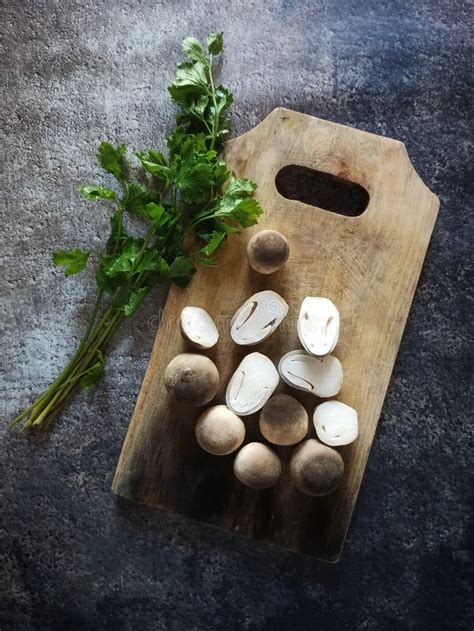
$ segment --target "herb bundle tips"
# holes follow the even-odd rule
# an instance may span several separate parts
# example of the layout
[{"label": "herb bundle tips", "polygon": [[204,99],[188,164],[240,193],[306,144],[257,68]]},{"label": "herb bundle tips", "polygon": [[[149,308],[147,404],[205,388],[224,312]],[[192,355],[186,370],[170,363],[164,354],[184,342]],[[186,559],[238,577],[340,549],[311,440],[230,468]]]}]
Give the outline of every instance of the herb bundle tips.
[{"label": "herb bundle tips", "polygon": [[[253,196],[256,185],[247,179],[234,177],[219,154],[229,131],[228,111],[233,99],[232,95],[223,85],[214,85],[213,60],[223,50],[222,32],[207,37],[207,51],[197,39],[190,37],[184,40],[183,49],[188,61],[178,64],[174,80],[168,89],[172,100],[179,108],[175,128],[166,139],[167,155],[152,148],[134,153],[139,168],[130,169],[130,154],[125,145],[115,146],[105,141],[100,144],[97,158],[101,167],[116,179],[113,189],[101,185],[81,187],[81,193],[88,201],[106,201],[111,206],[110,233],[96,270],[98,296],[81,343],[67,365],[48,389],[11,422],[13,426],[22,423],[23,428],[47,428],[74,392],[80,387],[88,389],[98,382],[104,373],[106,344],[124,317],[133,316],[152,287],[169,279],[180,287],[186,286],[191,280],[197,265],[216,266],[215,253],[230,235],[255,224],[263,209]],[[62,267],[67,277],[84,270],[92,253],[78,249],[53,253],[53,264]],[[141,218],[145,229],[141,236],[129,233],[129,216]]]}]

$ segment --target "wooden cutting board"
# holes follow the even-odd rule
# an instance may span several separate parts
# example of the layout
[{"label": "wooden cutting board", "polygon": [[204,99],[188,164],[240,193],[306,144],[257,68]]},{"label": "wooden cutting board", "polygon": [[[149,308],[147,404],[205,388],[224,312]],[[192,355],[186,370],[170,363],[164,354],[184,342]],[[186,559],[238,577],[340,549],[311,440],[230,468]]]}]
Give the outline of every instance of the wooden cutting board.
[{"label": "wooden cutting board", "polygon": [[[256,228],[230,238],[219,256],[219,268],[199,270],[187,290],[171,287],[161,324],[115,474],[113,492],[138,502],[156,505],[214,525],[329,561],[339,560],[398,349],[439,206],[438,198],[425,186],[412,167],[403,143],[287,110],[279,107],[254,129],[226,144],[226,159],[237,174],[258,182],[257,196],[266,211]],[[218,346],[207,353],[217,364],[222,381],[215,403],[222,403],[229,378],[245,354],[257,350],[268,355],[276,364],[283,353],[300,347],[296,331],[296,321],[302,299],[307,295],[328,297],[338,306],[341,316],[341,336],[334,353],[344,366],[344,385],[338,399],[359,410],[360,436],[354,444],[341,449],[345,464],[345,479],[339,490],[324,498],[312,498],[299,493],[288,480],[287,465],[291,448],[276,448],[282,459],[284,472],[277,486],[264,491],[251,490],[238,483],[232,473],[233,455],[218,458],[204,452],[196,445],[193,430],[199,410],[171,403],[163,384],[164,368],[175,355],[186,350],[178,325],[179,314],[186,304],[205,308],[215,318],[221,334]],[[337,204],[337,177],[354,183],[354,200],[364,188],[369,194],[368,208],[359,217],[345,216],[280,195],[275,178],[287,165],[297,165],[333,175],[336,193],[331,202],[331,190],[321,194],[322,206]],[[237,347],[229,337],[230,319],[238,307],[253,293],[270,288],[283,296],[289,305],[288,318],[267,341],[254,348]],[[250,270],[246,258],[246,245],[252,233],[265,228],[277,229],[288,237],[292,254],[286,266],[272,276],[262,276]],[[259,440],[258,415],[244,418],[247,429],[246,441]],[[311,415],[318,400],[310,395],[293,391]],[[298,197],[297,181],[290,196]],[[311,423],[309,437],[316,435]],[[282,383],[279,390],[290,392]]]}]

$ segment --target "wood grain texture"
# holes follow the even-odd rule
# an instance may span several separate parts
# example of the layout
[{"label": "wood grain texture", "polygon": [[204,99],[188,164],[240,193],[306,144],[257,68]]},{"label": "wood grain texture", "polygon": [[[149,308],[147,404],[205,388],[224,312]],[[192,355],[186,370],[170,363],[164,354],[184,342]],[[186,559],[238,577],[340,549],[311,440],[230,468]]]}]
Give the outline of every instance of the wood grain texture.
[{"label": "wood grain texture", "polygon": [[[218,269],[200,269],[187,290],[172,287],[113,482],[113,492],[139,502],[162,507],[217,526],[329,561],[337,561],[342,549],[395,359],[440,203],[415,173],[403,143],[279,108],[254,129],[226,145],[226,159],[236,173],[258,182],[257,195],[266,211],[257,227],[229,240],[219,257]],[[283,353],[300,347],[296,331],[296,321],[302,299],[307,295],[327,296],[338,306],[341,316],[341,336],[334,353],[344,366],[344,386],[338,398],[359,411],[360,435],[356,443],[341,449],[346,466],[344,483],[338,491],[324,498],[307,498],[292,487],[286,473],[291,448],[276,448],[283,461],[284,474],[275,488],[258,492],[243,487],[232,475],[233,456],[213,457],[201,451],[194,440],[193,425],[200,411],[171,403],[165,390],[162,377],[168,361],[187,348],[179,333],[178,320],[181,309],[187,304],[205,308],[217,321],[221,338],[216,348],[207,353],[217,363],[222,383],[215,402],[224,402],[225,387],[231,375],[249,348],[237,347],[229,337],[230,318],[247,297],[262,289],[272,289],[282,295],[291,307],[285,322],[268,340],[250,350],[265,352],[276,364]],[[295,164],[323,171],[362,185],[371,196],[367,209],[360,217],[346,217],[282,197],[275,187],[275,176],[284,166]],[[265,228],[277,229],[287,236],[292,251],[286,267],[268,278],[251,271],[246,260],[246,245],[253,232]],[[247,429],[246,443],[259,438],[257,414],[244,419]],[[291,391],[312,413],[318,401],[313,396]],[[281,383],[279,391],[290,391]]]}]

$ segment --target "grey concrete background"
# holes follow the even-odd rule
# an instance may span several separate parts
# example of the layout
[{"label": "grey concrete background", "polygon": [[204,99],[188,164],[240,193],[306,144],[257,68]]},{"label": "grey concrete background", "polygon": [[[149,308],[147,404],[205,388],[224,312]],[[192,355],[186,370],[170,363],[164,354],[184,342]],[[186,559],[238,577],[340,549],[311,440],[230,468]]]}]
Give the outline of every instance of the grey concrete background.
[{"label": "grey concrete background", "polygon": [[180,518],[120,502],[109,492],[112,476],[155,335],[149,322],[164,300],[157,293],[115,339],[106,381],[96,392],[78,395],[48,440],[28,439],[1,426],[0,591],[0,629],[108,629],[113,630],[264,629],[407,630],[472,629],[469,528],[473,433],[467,416],[470,367],[468,320],[472,317],[469,278],[472,241],[468,164],[470,144],[469,4],[456,0],[364,0],[181,2],[86,0],[2,0],[3,121],[5,133],[2,198],[2,322],[1,385],[2,417],[10,417],[52,380],[78,340],[95,295],[92,271],[68,281],[50,265],[51,250],[62,247],[102,245],[107,229],[106,212],[77,198],[78,184],[108,180],[99,175],[94,156],[99,140],[124,141],[136,148],[159,144],[174,118],[166,91],[183,36],[224,29],[227,44],[222,77],[235,93],[234,134],[250,129],[278,104],[404,141],[417,171],[431,189],[440,196],[442,206],[370,458],[342,561],[335,567],[218,532]]}]

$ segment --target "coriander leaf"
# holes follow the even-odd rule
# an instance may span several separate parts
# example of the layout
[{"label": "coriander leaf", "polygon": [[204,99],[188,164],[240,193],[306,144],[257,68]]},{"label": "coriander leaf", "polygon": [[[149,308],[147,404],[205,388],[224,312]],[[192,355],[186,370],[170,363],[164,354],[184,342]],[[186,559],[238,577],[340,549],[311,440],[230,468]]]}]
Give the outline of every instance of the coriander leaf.
[{"label": "coriander leaf", "polygon": [[186,201],[191,202],[201,201],[206,194],[211,189],[214,184],[213,171],[213,165],[205,160],[194,159],[183,163],[177,175],[176,184],[181,191]]},{"label": "coriander leaf", "polygon": [[102,377],[104,373],[105,365],[105,359],[102,352],[99,349],[97,352],[97,360],[92,366],[88,368],[81,380],[81,386],[87,390],[92,388]]},{"label": "coriander leaf", "polygon": [[199,263],[204,266],[213,268],[218,266],[216,261],[215,259],[211,257],[212,258],[199,258]]},{"label": "coriander leaf", "polygon": [[149,249],[144,252],[140,260],[136,266],[135,271],[137,273],[144,271],[155,271],[160,269],[160,256],[156,251]]},{"label": "coriander leaf", "polygon": [[192,257],[179,255],[174,259],[169,267],[167,275],[170,278],[180,287],[184,287],[188,285],[192,278],[192,276],[196,271]]},{"label": "coriander leaf", "polygon": [[127,298],[126,302],[122,305],[121,310],[126,316],[130,316],[134,314],[140,306],[142,302],[145,297],[149,292],[151,288],[149,287],[142,287],[135,291],[131,292]]},{"label": "coriander leaf", "polygon": [[107,241],[106,250],[107,253],[110,254],[117,250],[119,246],[121,241],[125,240],[128,236],[123,226],[123,208],[119,207],[112,215],[110,218],[111,231],[109,237]]},{"label": "coriander leaf", "polygon": [[256,184],[253,182],[245,178],[241,178],[237,179],[233,173],[225,190],[225,195],[228,196],[243,197],[247,197],[252,196],[256,188]]},{"label": "coriander leaf", "polygon": [[84,186],[79,189],[81,193],[87,200],[94,201],[101,199],[107,199],[116,200],[116,195],[115,191],[105,187],[101,186]]},{"label": "coriander leaf", "polygon": [[145,215],[149,220],[158,230],[164,227],[169,221],[170,217],[168,213],[163,205],[150,202],[145,207]]},{"label": "coriander leaf", "polygon": [[75,249],[68,251],[55,251],[53,254],[53,262],[55,266],[61,266],[65,268],[64,272],[66,276],[71,276],[83,270],[86,266],[90,253],[79,249]]},{"label": "coriander leaf", "polygon": [[104,141],[99,146],[97,157],[98,160],[104,170],[114,175],[117,179],[122,180],[125,178],[125,173],[123,160],[126,150],[126,145],[122,144],[115,148],[111,143]]},{"label": "coriander leaf", "polygon": [[223,45],[223,32],[218,33],[210,34],[207,39],[208,50],[210,54],[217,55],[222,51]]},{"label": "coriander leaf", "polygon": [[122,250],[121,256],[125,257],[132,263],[134,263],[141,251],[143,246],[143,239],[130,237],[124,243]]},{"label": "coriander leaf", "polygon": [[126,187],[126,193],[123,204],[126,210],[132,214],[143,216],[145,211],[145,206],[150,200],[150,191],[144,184],[137,182],[131,182]]},{"label": "coriander leaf", "polygon": [[182,46],[183,52],[191,59],[195,61],[199,61],[207,65],[207,61],[204,50],[200,42],[196,38],[192,37],[188,37],[183,40]]},{"label": "coriander leaf", "polygon": [[207,245],[199,251],[210,257],[217,249],[221,245],[222,241],[226,238],[226,232],[220,232],[214,231]]},{"label": "coriander leaf", "polygon": [[178,64],[176,75],[174,81],[168,88],[170,94],[173,101],[178,104],[188,103],[190,98],[194,99],[203,94],[207,93],[208,87],[207,71],[206,67],[203,63],[199,62],[187,62]]},{"label": "coriander leaf", "polygon": [[216,228],[220,231],[226,232],[228,234],[240,234],[240,232],[239,228],[230,225],[216,218],[215,223]]},{"label": "coriander leaf", "polygon": [[113,278],[117,276],[122,273],[130,272],[132,268],[132,264],[129,259],[121,254],[115,255],[105,255],[102,260],[102,269],[105,276],[109,278]]},{"label": "coriander leaf", "polygon": [[224,217],[232,219],[245,228],[255,225],[258,221],[258,217],[262,214],[263,210],[259,202],[253,198],[242,198],[244,199],[230,200],[225,200],[216,214],[215,217]]}]

